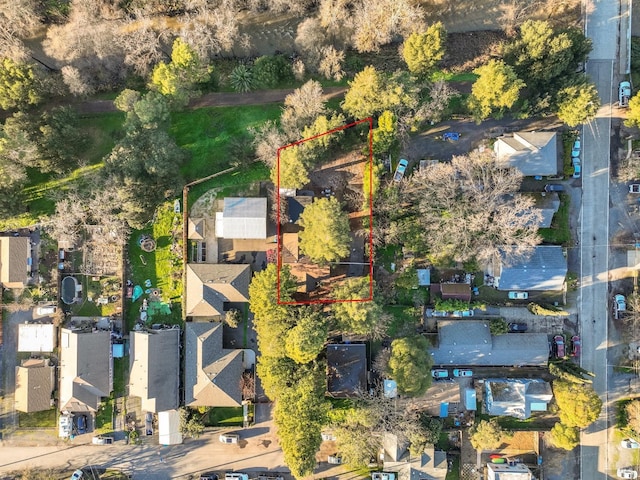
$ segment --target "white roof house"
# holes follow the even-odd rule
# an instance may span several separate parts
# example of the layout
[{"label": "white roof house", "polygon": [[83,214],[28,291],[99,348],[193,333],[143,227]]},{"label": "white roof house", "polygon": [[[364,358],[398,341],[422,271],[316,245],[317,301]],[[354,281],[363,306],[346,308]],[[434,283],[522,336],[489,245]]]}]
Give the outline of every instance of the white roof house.
[{"label": "white roof house", "polygon": [[498,137],[493,147],[497,158],[497,164],[503,167],[513,167],[517,169],[525,176],[544,176],[557,175],[558,171],[557,140],[556,132],[516,132],[511,136]]},{"label": "white roof house", "polygon": [[20,324],[18,327],[18,352],[53,352],[56,342],[55,328],[53,324]]},{"label": "white roof house", "polygon": [[487,480],[532,480],[533,477],[531,472],[525,464],[521,463],[516,463],[512,465],[506,464],[499,464],[487,463]]},{"label": "white roof house", "polygon": [[227,239],[267,239],[267,198],[252,198],[228,197],[224,199],[224,204],[221,223],[217,214],[216,217],[216,236]]}]

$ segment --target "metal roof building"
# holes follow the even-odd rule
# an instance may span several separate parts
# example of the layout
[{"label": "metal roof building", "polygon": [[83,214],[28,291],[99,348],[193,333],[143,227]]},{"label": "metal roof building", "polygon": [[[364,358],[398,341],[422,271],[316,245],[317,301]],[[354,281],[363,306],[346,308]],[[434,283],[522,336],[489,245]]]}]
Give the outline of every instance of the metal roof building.
[{"label": "metal roof building", "polygon": [[56,341],[55,328],[53,324],[19,324],[18,329],[18,352],[53,352],[56,345]]},{"label": "metal roof building", "polygon": [[563,291],[567,273],[567,261],[561,246],[536,246],[532,255],[528,258],[517,260],[510,265],[502,265],[500,274],[496,281],[498,290],[549,291]]},{"label": "metal roof building", "polygon": [[228,239],[267,239],[267,198],[250,198],[228,197],[224,199],[224,204],[221,223],[222,231],[216,230],[216,236]]},{"label": "metal roof building", "polygon": [[490,334],[488,321],[442,320],[438,322],[438,330],[439,346],[431,351],[434,365],[451,366],[547,366],[548,356],[549,349],[547,335],[540,333],[511,333],[494,337]]},{"label": "metal roof building", "polygon": [[498,137],[494,145],[498,166],[516,168],[525,176],[543,176],[556,175],[558,171],[557,136],[555,132],[517,132],[510,136]]}]

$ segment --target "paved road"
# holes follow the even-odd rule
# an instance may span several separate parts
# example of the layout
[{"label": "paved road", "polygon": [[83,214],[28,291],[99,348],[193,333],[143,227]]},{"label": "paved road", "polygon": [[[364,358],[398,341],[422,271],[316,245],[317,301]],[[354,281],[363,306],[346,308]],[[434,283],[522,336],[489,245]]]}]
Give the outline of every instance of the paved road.
[{"label": "paved road", "polygon": [[594,0],[594,9],[586,15],[585,28],[587,36],[592,39],[594,48],[587,66],[587,72],[596,85],[603,105],[594,121],[584,127],[583,136],[584,159],[582,208],[580,226],[581,287],[579,305],[583,351],[581,363],[584,368],[595,373],[594,387],[603,400],[604,408],[598,420],[581,434],[581,479],[606,478],[609,466],[608,439],[609,414],[614,415],[614,410],[608,402],[608,378],[612,372],[607,362],[608,336],[608,315],[609,295],[608,291],[609,197],[609,172],[613,79],[619,32],[619,1],[605,0]]}]

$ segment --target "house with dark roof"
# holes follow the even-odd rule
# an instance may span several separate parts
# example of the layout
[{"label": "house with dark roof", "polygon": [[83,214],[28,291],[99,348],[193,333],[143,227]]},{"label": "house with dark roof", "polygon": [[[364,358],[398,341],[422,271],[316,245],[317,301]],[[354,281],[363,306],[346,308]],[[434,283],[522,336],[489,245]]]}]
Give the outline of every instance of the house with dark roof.
[{"label": "house with dark roof", "polygon": [[61,331],[59,372],[60,376],[59,407],[61,411],[78,412],[97,412],[101,399],[109,396],[113,385],[113,368],[111,352],[111,335],[109,331],[102,331],[88,332],[63,329]]},{"label": "house with dark roof", "polygon": [[297,195],[299,196],[286,197],[287,203],[287,211],[290,223],[296,223],[300,218],[305,208],[313,202],[313,195],[309,195],[303,196]]},{"label": "house with dark roof", "polygon": [[227,311],[234,308],[241,309],[249,301],[248,296],[249,284],[251,280],[251,270],[249,265],[229,264],[186,264],[186,316],[191,317],[200,317],[212,319],[221,319]]},{"label": "house with dark roof", "polygon": [[140,331],[132,332],[130,339],[130,361],[129,394],[140,398],[143,411],[156,413],[179,408],[179,386],[180,358],[179,353],[180,333],[179,329]]},{"label": "house with dark roof", "polygon": [[216,322],[187,322],[185,330],[185,405],[193,407],[203,406],[218,407],[239,407],[242,403],[242,393],[240,385],[241,377],[244,371],[243,360],[243,349],[223,349],[223,324]]},{"label": "house with dark roof", "polygon": [[337,398],[346,398],[356,396],[367,390],[367,375],[366,344],[331,344],[327,346],[327,390],[328,394]]},{"label": "house with dark roof", "polygon": [[438,320],[438,347],[430,350],[435,366],[543,366],[547,366],[549,351],[547,334],[541,333],[512,333],[495,336],[491,335],[488,321]]},{"label": "house with dark roof", "polygon": [[28,277],[31,267],[31,245],[29,237],[0,237],[0,282],[4,288],[13,289],[24,288],[28,281]]},{"label": "house with dark roof", "polygon": [[444,282],[439,284],[432,284],[431,286],[432,292],[435,288],[437,294],[438,289],[443,300],[450,299],[455,299],[470,302],[471,300],[471,285],[468,283],[462,283]]},{"label": "house with dark roof", "polygon": [[504,255],[499,266],[499,271],[494,274],[494,283],[498,290],[507,291],[515,290],[526,291],[552,291],[557,292],[564,291],[566,283],[565,282],[568,269],[566,259],[562,247],[549,245],[536,246],[532,254],[528,258],[510,259],[506,261]]},{"label": "house with dark roof", "polygon": [[216,214],[216,223],[215,228],[216,236],[220,238],[231,239],[267,239],[267,198],[250,198],[228,197],[224,200],[223,211]]},{"label": "house with dark roof", "polygon": [[535,225],[539,228],[551,228],[553,217],[558,210],[561,203],[557,192],[552,192],[548,193],[544,192],[541,193],[520,193],[524,197],[531,198],[534,202],[534,208],[540,212],[541,216],[540,221]]},{"label": "house with dark roof", "polygon": [[510,167],[518,169],[525,176],[550,176],[557,175],[558,169],[557,136],[555,132],[516,132],[511,136],[498,137],[493,145],[497,164],[502,167]]},{"label": "house with dark roof", "polygon": [[550,384],[540,379],[485,379],[485,403],[487,411],[490,415],[501,416],[511,416],[520,419],[526,419],[530,417],[532,412],[539,411],[546,411],[548,404],[552,400],[553,396]]},{"label": "house with dark roof", "polygon": [[22,362],[21,366],[16,367],[15,388],[15,409],[22,412],[28,413],[49,410],[52,406],[52,393],[54,389],[54,379],[55,367],[51,365],[49,359],[27,359]]},{"label": "house with dark roof", "polygon": [[419,456],[409,456],[407,449],[409,443],[398,435],[386,432],[383,436],[383,470],[386,472],[392,472],[397,473],[398,480],[445,480],[448,469],[446,452],[435,449],[433,445],[428,445]]}]

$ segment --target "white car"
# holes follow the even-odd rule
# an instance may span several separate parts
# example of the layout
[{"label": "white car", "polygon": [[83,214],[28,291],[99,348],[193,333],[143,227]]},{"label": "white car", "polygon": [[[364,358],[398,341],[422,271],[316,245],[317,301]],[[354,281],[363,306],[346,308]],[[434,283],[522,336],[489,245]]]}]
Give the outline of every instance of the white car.
[{"label": "white car", "polygon": [[640,447],[640,443],[632,439],[626,438],[628,439],[623,439],[621,442],[621,447],[625,449],[639,449]]},{"label": "white car", "polygon": [[80,480],[83,476],[83,471],[79,469],[77,470],[75,470],[71,477],[71,480]]},{"label": "white car", "polygon": [[228,433],[226,434],[222,434],[219,436],[219,440],[221,443],[230,444],[237,444],[239,441],[240,437],[238,434]]},{"label": "white car", "polygon": [[638,472],[633,469],[634,468],[628,467],[623,467],[625,468],[620,468],[617,470],[617,474],[618,478],[624,479],[633,480],[638,478]]},{"label": "white car", "polygon": [[396,477],[395,473],[379,472],[373,472],[371,476],[372,480],[394,480],[397,478]]},{"label": "white car", "polygon": [[615,307],[618,312],[627,310],[626,309],[626,299],[624,295],[620,294],[616,294],[614,297],[615,305]]},{"label": "white car", "polygon": [[522,300],[528,299],[528,292],[516,291],[511,291],[507,294],[509,299]]},{"label": "white car", "polygon": [[231,472],[225,474],[225,480],[249,480],[249,478],[248,474],[239,472]]}]

